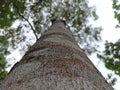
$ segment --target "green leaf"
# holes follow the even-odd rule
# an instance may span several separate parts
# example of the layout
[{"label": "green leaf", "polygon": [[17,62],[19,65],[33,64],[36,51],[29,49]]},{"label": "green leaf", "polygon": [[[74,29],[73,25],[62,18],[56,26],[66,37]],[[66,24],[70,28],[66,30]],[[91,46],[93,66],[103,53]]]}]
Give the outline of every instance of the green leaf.
[{"label": "green leaf", "polygon": [[0,36],[0,43],[4,46],[6,46],[8,44],[8,40],[6,36]]}]

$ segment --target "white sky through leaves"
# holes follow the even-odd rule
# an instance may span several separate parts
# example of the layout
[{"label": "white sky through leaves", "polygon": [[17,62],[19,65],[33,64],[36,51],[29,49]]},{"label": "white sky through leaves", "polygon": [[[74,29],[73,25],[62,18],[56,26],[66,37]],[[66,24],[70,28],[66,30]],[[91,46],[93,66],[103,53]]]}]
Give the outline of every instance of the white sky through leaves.
[{"label": "white sky through leaves", "polygon": [[[91,6],[95,5],[96,7],[96,12],[99,17],[98,21],[95,23],[95,25],[102,26],[103,30],[101,34],[102,39],[103,41],[100,45],[100,49],[103,49],[104,47],[104,42],[107,40],[111,42],[116,42],[119,38],[120,40],[120,28],[116,29],[115,27],[118,23],[116,19],[114,19],[114,12],[112,8],[112,0],[89,0],[89,2],[90,6]],[[111,71],[106,69],[104,66],[104,65],[101,60],[101,62],[100,63],[98,59],[97,59],[95,54],[94,53],[91,57],[90,55],[90,58],[96,67],[97,63],[98,65],[97,67],[104,77],[108,76],[107,75],[107,73],[111,73]],[[117,81],[115,87],[114,85],[115,90],[120,90],[120,77],[119,77],[115,75],[114,77],[117,77],[118,80]],[[99,65],[98,63],[99,62]]]}]

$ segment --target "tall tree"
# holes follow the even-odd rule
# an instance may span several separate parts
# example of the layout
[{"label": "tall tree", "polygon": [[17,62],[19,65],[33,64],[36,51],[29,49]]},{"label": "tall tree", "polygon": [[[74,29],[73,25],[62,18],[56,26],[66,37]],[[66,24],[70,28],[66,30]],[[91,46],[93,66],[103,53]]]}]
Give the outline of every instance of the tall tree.
[{"label": "tall tree", "polygon": [[[6,52],[8,55],[8,51],[10,51],[17,48],[18,50],[18,47],[20,51],[27,51],[27,48],[33,44],[33,41],[37,40],[41,35],[42,31],[43,32],[48,29],[51,23],[51,20],[55,19],[58,17],[66,21],[68,27],[70,28],[79,44],[80,44],[86,53],[92,54],[91,53],[96,51],[97,50],[97,46],[96,42],[101,40],[100,37],[101,28],[95,27],[92,26],[89,22],[89,17],[91,21],[92,20],[97,20],[98,17],[95,12],[95,8],[93,7],[89,7],[88,5],[88,1],[86,0],[40,0],[2,0],[0,3],[1,7],[0,5],[0,57],[1,55],[5,58],[6,56]],[[4,68],[4,66],[2,70],[6,70]]]},{"label": "tall tree", "polygon": [[113,88],[108,84],[100,73],[94,66],[85,54],[80,48],[76,42],[71,32],[65,27],[64,23],[59,20],[58,20],[53,23],[53,24],[47,31],[43,33],[43,34],[40,38],[26,53],[21,60],[21,61],[16,64],[10,72],[8,76],[5,80],[0,87],[1,90],[113,90]]}]

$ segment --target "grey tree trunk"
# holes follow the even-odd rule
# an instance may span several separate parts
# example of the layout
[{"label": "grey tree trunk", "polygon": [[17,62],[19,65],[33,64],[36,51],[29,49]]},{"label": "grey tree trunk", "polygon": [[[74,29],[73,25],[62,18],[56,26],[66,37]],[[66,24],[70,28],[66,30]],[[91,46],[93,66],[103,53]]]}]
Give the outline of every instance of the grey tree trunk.
[{"label": "grey tree trunk", "polygon": [[12,70],[10,72],[8,76],[2,84],[0,88],[0,90],[113,90],[113,88],[108,84],[100,73],[94,66],[85,54],[76,43],[72,34],[65,26],[63,22],[59,21],[55,21],[53,24],[41,37],[28,51],[23,57],[20,62],[16,64]]}]

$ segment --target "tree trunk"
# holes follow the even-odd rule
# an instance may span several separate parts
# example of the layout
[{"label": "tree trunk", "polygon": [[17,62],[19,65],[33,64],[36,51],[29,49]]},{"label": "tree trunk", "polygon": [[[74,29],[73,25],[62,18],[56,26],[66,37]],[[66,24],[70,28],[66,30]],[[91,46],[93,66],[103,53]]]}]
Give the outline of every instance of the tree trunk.
[{"label": "tree trunk", "polygon": [[113,90],[113,89],[106,81],[100,73],[94,66],[85,54],[76,43],[72,34],[65,26],[63,22],[59,21],[55,21],[53,24],[40,38],[28,51],[23,57],[22,60],[13,67],[8,76],[2,84],[0,88],[0,90]]}]

